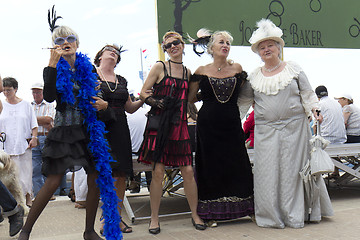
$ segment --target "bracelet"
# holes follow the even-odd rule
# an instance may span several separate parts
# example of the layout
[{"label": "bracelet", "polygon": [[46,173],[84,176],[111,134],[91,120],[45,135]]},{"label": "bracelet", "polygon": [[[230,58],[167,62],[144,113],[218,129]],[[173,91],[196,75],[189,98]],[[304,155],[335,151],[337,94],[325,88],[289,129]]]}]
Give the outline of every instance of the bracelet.
[{"label": "bracelet", "polygon": [[37,139],[39,137],[35,136],[33,136],[31,137]]}]

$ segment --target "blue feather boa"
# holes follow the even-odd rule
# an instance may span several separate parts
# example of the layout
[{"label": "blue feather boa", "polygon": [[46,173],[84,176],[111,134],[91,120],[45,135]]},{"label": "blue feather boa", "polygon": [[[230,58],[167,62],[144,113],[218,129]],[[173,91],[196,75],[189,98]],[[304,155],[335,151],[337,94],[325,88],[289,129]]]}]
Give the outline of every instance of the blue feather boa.
[{"label": "blue feather boa", "polygon": [[[115,240],[122,239],[122,233],[119,226],[120,220],[118,209],[119,200],[116,194],[112,176],[112,170],[110,165],[110,161],[114,161],[109,152],[109,146],[107,141],[104,137],[105,132],[105,124],[97,119],[97,110],[89,103],[94,101],[91,96],[96,96],[97,91],[95,89],[97,85],[97,74],[93,72],[93,66],[87,56],[80,53],[76,53],[75,67],[76,71],[72,73],[70,65],[61,57],[57,65],[57,79],[56,86],[57,90],[61,95],[61,101],[74,106],[77,98],[78,106],[84,118],[84,122],[90,137],[90,141],[88,146],[96,162],[96,169],[98,172],[97,184],[100,189],[100,193],[103,204],[103,216],[105,221],[104,232],[107,240]],[[75,98],[73,90],[74,81],[80,86],[79,93]]]}]

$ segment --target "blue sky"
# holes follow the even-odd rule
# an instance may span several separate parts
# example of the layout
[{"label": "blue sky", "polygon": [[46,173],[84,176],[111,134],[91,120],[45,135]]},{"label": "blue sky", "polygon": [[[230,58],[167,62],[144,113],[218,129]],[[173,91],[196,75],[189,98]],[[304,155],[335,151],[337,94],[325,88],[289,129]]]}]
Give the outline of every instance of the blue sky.
[{"label": "blue sky", "polygon": [[[147,70],[158,58],[155,7],[155,0],[105,0],[101,1],[87,0],[61,0],[56,1],[40,0],[35,1],[17,0],[12,1],[0,0],[0,30],[1,34],[0,55],[0,73],[2,77],[11,76],[16,78],[19,82],[18,96],[30,101],[32,100],[30,88],[33,83],[42,81],[42,70],[48,64],[49,56],[49,51],[42,48],[51,46],[51,36],[47,21],[47,11],[54,3],[58,15],[63,17],[57,24],[70,26],[78,33],[80,40],[80,51],[87,54],[92,60],[96,53],[103,45],[115,43],[122,45],[128,50],[122,54],[122,60],[116,69],[116,73],[123,75],[128,81],[128,87],[136,92],[141,89],[142,83],[139,77],[140,63],[140,49],[146,49],[147,57],[144,61],[144,69]],[[284,60],[291,60],[299,63],[306,73],[313,88],[323,84],[327,86],[330,96],[335,96],[344,92],[352,94],[356,104],[360,99],[357,95],[360,88],[359,63],[360,49],[310,49],[284,48]],[[247,47],[232,47],[229,58],[241,64],[246,71],[250,72],[256,67],[262,65],[260,58]],[[187,45],[183,63],[194,72],[198,66],[211,62],[211,58],[205,55],[200,58],[193,53],[191,45]],[[2,93],[0,98],[4,98]]]}]

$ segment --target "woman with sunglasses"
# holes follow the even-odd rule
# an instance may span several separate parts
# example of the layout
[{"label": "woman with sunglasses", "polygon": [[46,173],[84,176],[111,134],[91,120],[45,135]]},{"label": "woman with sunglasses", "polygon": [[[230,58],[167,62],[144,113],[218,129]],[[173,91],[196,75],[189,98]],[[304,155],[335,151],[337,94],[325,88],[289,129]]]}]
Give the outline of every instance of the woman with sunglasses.
[{"label": "woman with sunglasses", "polygon": [[42,172],[47,177],[45,183],[37,195],[18,239],[23,240],[28,239],[33,226],[55,191],[59,185],[64,174],[68,170],[74,171],[83,167],[87,173],[88,192],[86,202],[86,215],[85,230],[82,238],[89,240],[97,240],[102,239],[94,230],[94,223],[98,206],[99,196],[99,190],[95,181],[98,175],[95,169],[95,151],[90,152],[93,133],[89,132],[87,129],[91,128],[87,116],[91,110],[90,99],[86,97],[87,92],[95,91],[96,83],[96,74],[90,61],[85,55],[76,52],[79,46],[79,39],[77,34],[71,29],[65,26],[60,26],[53,29],[52,33],[53,49],[51,49],[49,64],[44,70],[43,74],[44,80],[44,99],[49,102],[57,101],[54,126],[50,131],[47,137],[43,151],[43,161]]},{"label": "woman with sunglasses", "polygon": [[[150,190],[151,219],[148,230],[152,234],[156,234],[160,233],[159,212],[160,202],[162,194],[162,183],[164,175],[165,166],[179,166],[184,182],[184,188],[186,195],[192,214],[192,223],[197,230],[204,230],[206,227],[196,212],[197,206],[197,189],[192,166],[192,160],[191,143],[187,127],[187,105],[188,81],[191,73],[182,63],[182,57],[184,49],[184,42],[181,35],[175,32],[167,32],[163,37],[163,50],[169,55],[169,60],[164,62],[157,62],[151,70],[142,88],[140,97],[149,105],[152,107],[148,114],[151,116],[159,116],[159,127],[150,129],[150,117],[144,134],[144,138],[140,152],[139,161],[148,164],[152,164],[153,168]],[[147,91],[153,89],[152,94]]]},{"label": "woman with sunglasses", "polygon": [[[117,195],[121,201],[118,209],[120,215],[126,187],[126,177],[133,177],[132,153],[130,133],[125,112],[132,113],[136,112],[143,104],[144,102],[140,100],[133,102],[130,97],[127,87],[127,80],[114,72],[115,68],[121,59],[122,46],[110,45],[106,45],[95,55],[94,63],[97,68],[97,72],[101,82],[100,86],[102,98],[94,97],[96,101],[93,105],[99,112],[99,118],[106,124],[106,136],[111,148],[111,153],[116,162],[111,162],[113,176],[116,181],[114,182]],[[123,233],[131,233],[133,229],[121,220],[120,228]],[[99,231],[103,234],[103,228]]]},{"label": "woman with sunglasses", "polygon": [[195,40],[195,52],[199,55],[203,53],[196,50],[197,44],[202,44],[213,58],[213,62],[199,67],[191,78],[189,94],[189,103],[198,100],[202,100],[203,104],[198,114],[197,127],[196,173],[199,192],[198,215],[212,227],[217,226],[217,221],[235,219],[254,214],[253,191],[253,177],[250,163],[245,146],[245,139],[237,104],[239,92],[247,76],[241,65],[228,59],[233,38],[228,31],[218,31],[212,34],[205,29],[202,36]]}]

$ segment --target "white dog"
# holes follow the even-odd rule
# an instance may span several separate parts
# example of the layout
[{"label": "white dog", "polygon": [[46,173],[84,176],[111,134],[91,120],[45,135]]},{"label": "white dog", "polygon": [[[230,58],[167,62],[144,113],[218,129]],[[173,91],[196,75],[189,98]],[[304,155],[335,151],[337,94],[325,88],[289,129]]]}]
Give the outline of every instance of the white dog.
[{"label": "white dog", "polygon": [[25,214],[27,214],[29,210],[28,206],[27,208],[25,201],[25,198],[23,194],[22,188],[18,179],[18,172],[16,164],[10,159],[10,155],[6,153],[2,150],[0,150],[0,179],[1,181],[6,187],[13,196],[17,203],[23,207],[24,209]]}]

